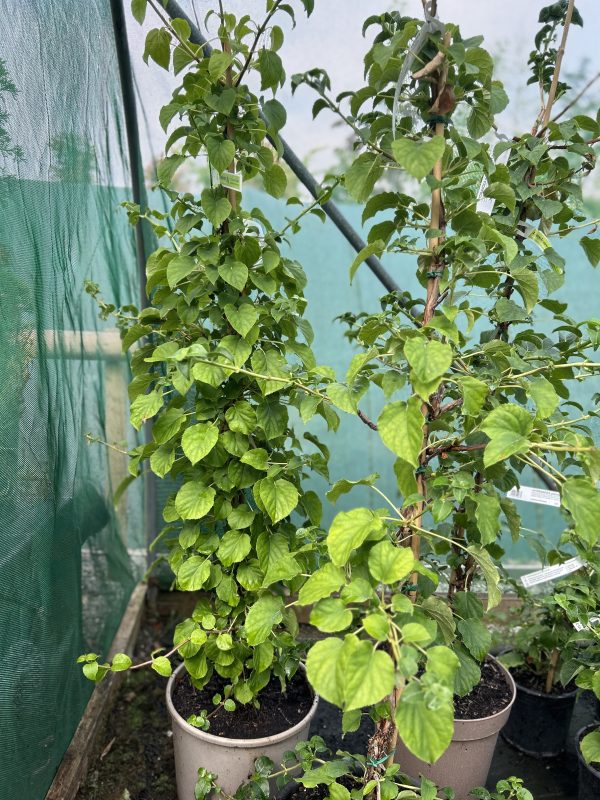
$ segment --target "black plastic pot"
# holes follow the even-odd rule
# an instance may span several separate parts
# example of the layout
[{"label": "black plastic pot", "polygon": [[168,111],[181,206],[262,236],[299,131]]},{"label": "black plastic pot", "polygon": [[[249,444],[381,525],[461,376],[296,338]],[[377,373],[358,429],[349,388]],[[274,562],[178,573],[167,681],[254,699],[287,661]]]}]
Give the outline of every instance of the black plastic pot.
[{"label": "black plastic pot", "polygon": [[509,744],[526,754],[537,758],[554,757],[564,751],[572,714],[576,698],[577,690],[559,694],[548,694],[523,686],[516,682],[517,696],[508,722],[500,734]]},{"label": "black plastic pot", "polygon": [[579,783],[578,800],[597,800],[600,796],[600,771],[592,766],[586,763],[580,751],[579,743],[586,734],[597,728],[597,725],[593,724],[578,731],[576,738],[576,749],[578,760],[578,777]]}]

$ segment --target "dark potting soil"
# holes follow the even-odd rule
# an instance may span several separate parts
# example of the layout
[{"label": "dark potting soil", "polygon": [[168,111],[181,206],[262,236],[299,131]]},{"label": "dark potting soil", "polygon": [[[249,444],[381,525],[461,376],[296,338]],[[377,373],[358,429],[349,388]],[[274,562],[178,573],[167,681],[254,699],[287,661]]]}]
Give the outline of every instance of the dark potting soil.
[{"label": "dark potting soil", "polygon": [[[546,694],[545,687],[545,676],[539,676],[524,668],[514,668],[509,670],[516,683],[526,688]],[[576,689],[575,684],[570,684],[565,688],[559,682],[554,684],[549,694],[554,696],[569,693]]]},{"label": "dark potting soil", "polygon": [[[303,675],[299,670],[287,686],[285,693],[281,691],[281,684],[278,678],[272,677],[269,683],[260,693],[258,697],[260,704],[258,709],[251,704],[244,705],[237,703],[236,711],[228,712],[222,706],[211,716],[209,734],[237,739],[244,738],[254,739],[277,734],[287,730],[302,720],[310,710],[314,698]],[[196,690],[191,684],[186,674],[176,683],[173,693],[173,703],[177,711],[184,719],[203,710],[214,709],[212,698],[217,693],[222,695],[227,681],[216,674],[202,690]]]},{"label": "dark potting soil", "polygon": [[502,670],[494,661],[486,660],[481,667],[481,681],[469,694],[461,698],[455,697],[454,703],[455,707],[455,718],[460,720],[479,719],[487,717],[502,711],[509,703],[513,694],[505,678]]}]

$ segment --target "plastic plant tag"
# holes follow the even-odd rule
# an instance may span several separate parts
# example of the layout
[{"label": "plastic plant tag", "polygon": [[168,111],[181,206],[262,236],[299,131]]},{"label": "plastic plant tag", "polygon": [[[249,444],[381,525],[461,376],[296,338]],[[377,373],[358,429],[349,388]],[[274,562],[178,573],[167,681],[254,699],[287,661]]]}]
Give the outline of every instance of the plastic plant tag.
[{"label": "plastic plant tag", "polygon": [[[495,204],[495,199],[490,197],[490,198],[484,196],[484,193],[488,187],[489,183],[487,176],[484,175],[479,186],[477,194],[477,200],[476,211],[491,214]],[[495,163],[498,164],[507,164],[510,154],[510,149],[503,151]]]},{"label": "plastic plant tag", "polygon": [[573,627],[579,632],[592,627],[595,627],[600,620],[600,616],[593,616],[588,619],[588,624],[586,625],[578,621],[573,623]]},{"label": "plastic plant tag", "polygon": [[225,171],[220,176],[221,184],[223,187],[242,193],[242,177],[241,173],[236,173],[229,171]]},{"label": "plastic plant tag", "polygon": [[521,577],[521,582],[525,588],[551,581],[559,578],[576,571],[585,565],[580,557],[574,557],[560,564],[543,568],[539,570],[525,575]]},{"label": "plastic plant tag", "polygon": [[560,507],[560,496],[559,492],[527,486],[522,486],[519,488],[515,487],[508,492],[506,496],[511,499],[516,500],[555,507]]},{"label": "plastic plant tag", "polygon": [[552,247],[551,243],[544,233],[539,230],[527,224],[521,223],[525,236],[531,241],[539,247],[542,252]]}]

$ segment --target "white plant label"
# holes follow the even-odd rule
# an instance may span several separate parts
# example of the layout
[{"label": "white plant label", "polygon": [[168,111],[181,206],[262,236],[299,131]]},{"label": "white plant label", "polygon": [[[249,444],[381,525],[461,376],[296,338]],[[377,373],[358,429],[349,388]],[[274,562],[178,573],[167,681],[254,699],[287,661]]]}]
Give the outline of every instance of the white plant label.
[{"label": "white plant label", "polygon": [[[490,198],[483,196],[489,184],[487,176],[484,176],[481,181],[477,194],[477,200],[476,211],[486,213],[491,215],[495,204],[495,199],[490,197]],[[497,165],[502,164],[506,164],[510,155],[510,147],[501,153],[496,162]]]},{"label": "white plant label", "polygon": [[511,499],[518,500],[555,507],[560,507],[560,496],[559,492],[527,486],[522,486],[518,488],[515,487],[508,492],[506,496]]},{"label": "white plant label", "polygon": [[242,177],[241,173],[236,173],[229,171],[227,171],[222,173],[220,177],[222,186],[240,193],[242,192]]},{"label": "white plant label", "polygon": [[525,588],[551,581],[559,578],[576,571],[585,565],[580,557],[574,557],[561,564],[556,565],[543,568],[539,570],[525,575],[521,577],[521,582]]},{"label": "white plant label", "polygon": [[579,632],[580,632],[588,628],[594,627],[600,620],[600,616],[591,616],[588,621],[587,626],[580,622],[573,623],[573,627]]}]

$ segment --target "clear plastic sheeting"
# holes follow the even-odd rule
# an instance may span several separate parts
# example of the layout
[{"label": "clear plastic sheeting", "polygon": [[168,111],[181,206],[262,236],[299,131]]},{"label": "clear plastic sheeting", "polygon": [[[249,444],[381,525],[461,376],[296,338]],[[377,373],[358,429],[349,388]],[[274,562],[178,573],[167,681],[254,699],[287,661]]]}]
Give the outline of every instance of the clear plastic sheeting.
[{"label": "clear plastic sheeting", "polygon": [[[80,719],[92,687],[74,661],[81,652],[106,653],[133,588],[145,566],[145,533],[143,521],[143,484],[136,482],[116,510],[110,498],[127,470],[128,419],[127,384],[130,376],[117,331],[99,319],[97,308],[83,287],[86,279],[100,284],[105,300],[120,303],[136,302],[139,292],[134,237],[119,203],[131,196],[121,92],[110,5],[106,0],[28,0],[0,0],[0,449],[0,651],[0,799],[42,800]],[[117,450],[89,442],[86,435],[117,444]]]}]

